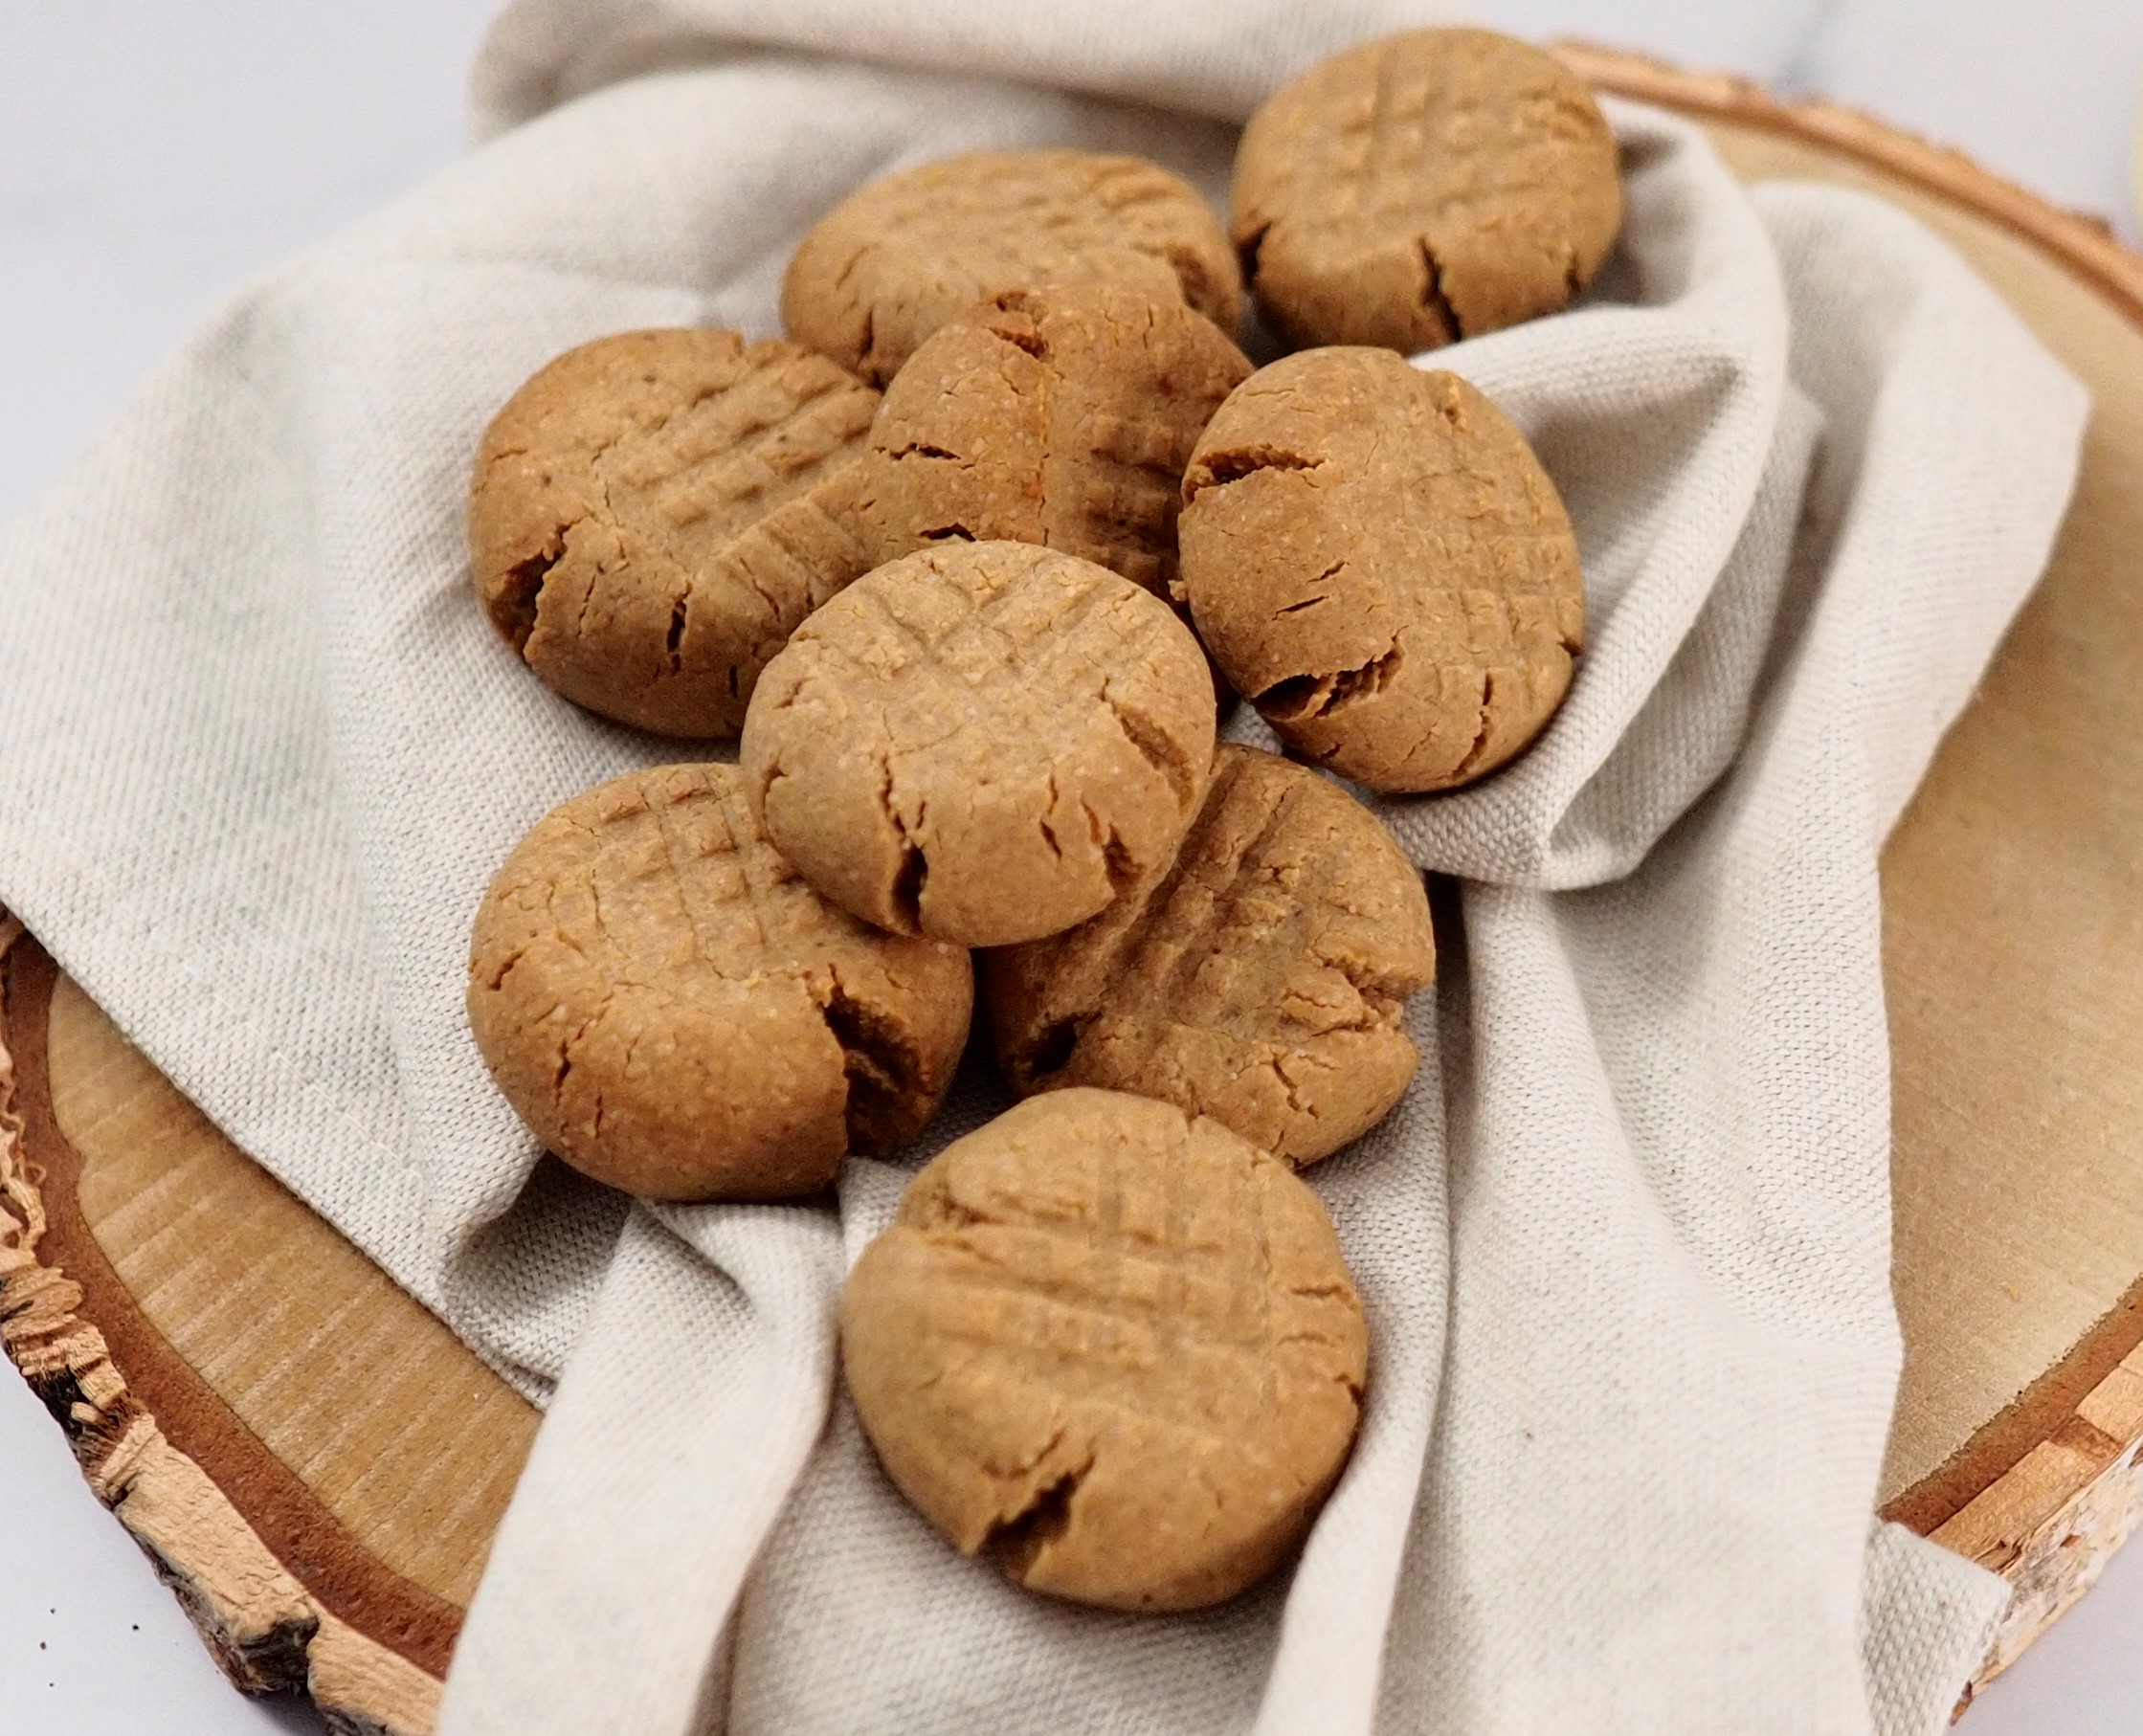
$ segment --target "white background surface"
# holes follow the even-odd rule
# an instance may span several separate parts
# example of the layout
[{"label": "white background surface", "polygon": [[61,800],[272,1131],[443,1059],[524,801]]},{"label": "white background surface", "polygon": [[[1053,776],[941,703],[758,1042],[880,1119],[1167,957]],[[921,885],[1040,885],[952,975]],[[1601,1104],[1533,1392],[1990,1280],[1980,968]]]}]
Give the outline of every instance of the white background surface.
[{"label": "white background surface", "polygon": [[[182,7],[166,0],[0,0],[0,517],[14,511],[61,467],[150,367],[227,294],[286,254],[335,230],[458,153],[463,73],[491,0],[220,0]],[[1732,67],[1793,92],[1820,91],[1955,145],[2063,203],[2107,213],[2132,242],[2139,237],[2129,170],[2143,97],[2143,3],[2127,0],[1778,0],[1721,7],[1715,0],[1486,0],[1481,13],[1512,28],[1641,47],[1691,66]],[[80,1480],[57,1428],[11,1374],[0,1390],[0,1736],[207,1736],[322,1727],[302,1703],[245,1702],[223,1682],[172,1598]],[[1966,1736],[2088,1736],[2143,1731],[2143,1542],[1969,1714]]]}]

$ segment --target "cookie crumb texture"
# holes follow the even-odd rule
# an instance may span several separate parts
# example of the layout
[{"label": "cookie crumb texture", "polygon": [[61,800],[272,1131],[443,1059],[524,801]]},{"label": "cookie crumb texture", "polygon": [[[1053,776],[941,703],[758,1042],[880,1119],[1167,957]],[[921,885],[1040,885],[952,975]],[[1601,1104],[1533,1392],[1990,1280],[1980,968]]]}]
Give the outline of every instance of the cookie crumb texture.
[{"label": "cookie crumb texture", "polygon": [[964,951],[883,934],[825,904],[760,832],[735,768],[699,764],[628,773],[567,802],[542,820],[510,855],[480,903],[473,933],[467,1007],[478,1045],[503,1095],[547,1147],[592,1178],[654,1199],[772,1199],[809,1193],[830,1183],[845,1151],[888,1152],[916,1135],[943,1099],[967,1036],[972,970]]},{"label": "cookie crumb texture", "polygon": [[860,1420],[889,1476],[918,1509],[966,1555],[986,1555],[1030,1590],[1124,1610],[1185,1610],[1217,1603],[1256,1582],[1294,1551],[1340,1472],[1356,1428],[1368,1363],[1365,1319],[1322,1202],[1289,1168],[1220,1125],[1147,1099],[1079,1089],[1033,1099],[949,1146],[910,1183],[893,1225],[864,1250],[843,1296],[844,1368]]},{"label": "cookie crumb texture", "polygon": [[766,672],[746,722],[740,756],[770,837],[827,899],[881,928],[970,946],[1006,945],[1058,932],[1097,913],[1123,888],[1171,858],[1199,804],[1214,746],[1215,706],[1206,662],[1191,632],[1161,600],[1095,564],[1028,544],[951,542],[879,568],[813,615]]},{"label": "cookie crumb texture", "polygon": [[1291,345],[1376,344],[1411,354],[1559,310],[1596,272],[1613,246],[1623,213],[1616,142],[1588,86],[1548,54],[1492,32],[1444,28],[1377,40],[1325,61],[1275,94],[1250,120],[1236,158],[1230,230],[1265,319]]},{"label": "cookie crumb texture", "polygon": [[1297,1167],[1323,1158],[1373,1126],[1396,1103],[1418,1065],[1418,1051],[1399,1026],[1407,998],[1434,980],[1434,939],[1422,878],[1372,812],[1323,775],[1261,750],[1224,744],[1217,750],[1204,805],[1172,867],[1145,879],[1090,922],[1059,937],[982,955],[981,983],[996,1054],[1007,1077],[1021,1094],[1083,1084],[1135,1092],[1214,1119]]},{"label": "cookie crumb texture", "polygon": [[849,472],[843,485],[876,565],[945,539],[1011,540],[1047,545],[1097,563],[1163,596],[1175,577],[1175,525],[1183,469],[1207,420],[1252,368],[1239,348],[1211,323],[1172,296],[1160,300],[1139,288],[1105,281],[1005,292],[942,326],[921,345],[887,388],[873,428],[868,458]]},{"label": "cookie crumb texture", "polygon": [[471,492],[470,537],[477,588],[493,622],[541,678],[569,700],[605,716],[666,735],[700,738],[735,736],[759,672],[803,618],[871,564],[854,529],[826,511],[821,488],[862,455],[879,394],[820,356],[780,340],[747,344],[736,332],[666,328],[609,336],[566,353],[534,375],[498,414],[481,441]]},{"label": "cookie crumb texture", "polygon": [[1261,370],[1233,394],[1209,424],[1186,471],[1179,530],[1183,587],[1200,635],[1221,670],[1290,746],[1329,768],[1381,791],[1430,791],[1461,787],[1501,767],[1538,735],[1567,692],[1583,637],[1584,597],[1574,533],[1552,482],[1523,436],[1483,393],[1452,373],[1420,371],[1388,349],[1335,347],[1300,352]]},{"label": "cookie crumb texture", "polygon": [[1240,325],[1241,283],[1237,257],[1219,222],[1193,186],[1146,159],[1065,149],[973,152],[937,161],[868,185],[838,205],[804,236],[784,277],[780,307],[789,334],[875,384],[884,385],[939,325],[1003,293],[1075,280],[1104,280],[1189,304],[1232,339]]}]

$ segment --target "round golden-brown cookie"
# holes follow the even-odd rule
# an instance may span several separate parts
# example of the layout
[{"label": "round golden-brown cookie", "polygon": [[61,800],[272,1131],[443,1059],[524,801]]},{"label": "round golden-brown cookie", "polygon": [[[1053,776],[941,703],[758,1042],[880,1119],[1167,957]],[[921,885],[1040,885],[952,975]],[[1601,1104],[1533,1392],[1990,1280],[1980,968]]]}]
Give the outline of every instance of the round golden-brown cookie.
[{"label": "round golden-brown cookie", "polygon": [[949,535],[1035,543],[1081,555],[1165,596],[1175,572],[1175,525],[1182,470],[1206,421],[1252,367],[1233,343],[1172,295],[1160,300],[1139,288],[1100,280],[1003,293],[943,324],[921,345],[885,389],[865,459],[846,473],[840,485],[875,562],[888,561]]},{"label": "round golden-brown cookie", "polygon": [[467,1001],[475,1039],[503,1095],[547,1147],[593,1179],[659,1199],[770,1199],[807,1193],[829,1184],[846,1151],[887,1152],[916,1135],[943,1098],[965,1042],[972,998],[969,955],[932,942],[886,936],[823,902],[766,840],[732,766],[681,765],[622,775],[559,806],[513,850],[485,895],[474,924]]},{"label": "round golden-brown cookie", "polygon": [[819,490],[861,455],[879,394],[818,355],[781,340],[748,344],[734,332],[679,328],[632,332],[600,339],[557,357],[518,390],[486,430],[474,470],[469,523],[476,587],[492,620],[536,672],[563,696],[600,714],[667,735],[706,738],[735,735],[759,671],[803,617],[870,564],[853,530],[823,509]]},{"label": "round golden-brown cookie", "polygon": [[1273,328],[1294,345],[1362,343],[1413,353],[1555,311],[1593,277],[1612,248],[1623,213],[1616,143],[1587,85],[1551,56],[1507,36],[1473,29],[1440,29],[1373,41],[1325,61],[1277,92],[1253,116],[1239,145],[1233,187],[1232,231],[1261,309]]},{"label": "round golden-brown cookie", "polygon": [[1554,486],[1524,437],[1483,393],[1452,373],[1418,371],[1392,350],[1342,346],[1296,353],[1261,370],[1236,391],[1209,424],[1186,472],[1179,532],[1183,588],[1199,633],[1221,670],[1290,746],[1334,770],[1382,791],[1425,791],[1460,787],[1502,766],[1533,739],[1564,698],[1582,639],[1584,597],[1574,535]]},{"label": "round golden-brown cookie", "polygon": [[910,1182],[893,1225],[863,1251],[842,1299],[842,1358],[859,1416],[886,1471],[909,1501],[965,1554],[986,1554],[1028,1589],[1123,1610],[1182,1610],[1217,1603],[1253,1584],[1294,1550],[1340,1472],[1355,1431],[1367,1368],[1366,1324],[1329,1220],[1315,1193],[1284,1166],[1217,1123],[1148,1099],[1081,1088],[1030,1100],[948,1147]]},{"label": "round golden-brown cookie", "polygon": [[1077,557],[1021,543],[953,541],[878,568],[810,618],[764,674],[742,733],[741,761],[770,838],[827,899],[882,928],[972,946],[1005,945],[1060,931],[1093,915],[1140,874],[1170,859],[1197,808],[1213,749],[1216,710],[1204,655],[1170,606],[1116,574]]},{"label": "round golden-brown cookie", "polygon": [[1298,1168],[1327,1156],[1372,1127],[1398,1102],[1419,1060],[1400,1022],[1406,999],[1434,979],[1434,941],[1422,879],[1374,815],[1322,774],[1258,749],[1224,744],[1217,749],[1204,805],[1171,867],[1146,876],[1091,921],[1060,936],[982,955],[981,989],[1000,1066],[1020,1093],[1084,1084],[1138,1093],[1217,1120]]},{"label": "round golden-brown cookie", "polygon": [[1113,282],[1186,302],[1233,339],[1240,320],[1241,285],[1238,262],[1218,220],[1191,185],[1144,158],[1063,149],[972,152],[927,164],[868,185],[835,208],[804,237],[784,277],[781,311],[790,334],[874,383],[884,384],[940,324],[1002,293],[1073,279]]}]

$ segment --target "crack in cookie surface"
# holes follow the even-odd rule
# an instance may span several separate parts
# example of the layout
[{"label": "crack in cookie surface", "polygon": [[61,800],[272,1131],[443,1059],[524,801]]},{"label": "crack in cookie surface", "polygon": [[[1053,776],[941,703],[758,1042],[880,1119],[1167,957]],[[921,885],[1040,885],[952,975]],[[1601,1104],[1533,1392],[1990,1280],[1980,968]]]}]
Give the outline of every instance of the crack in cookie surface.
[{"label": "crack in cookie surface", "polygon": [[480,454],[471,493],[470,538],[478,588],[497,626],[536,672],[570,700],[607,715],[670,735],[733,736],[756,675],[802,618],[869,564],[853,527],[825,506],[830,489],[862,453],[878,394],[819,357],[788,343],[745,344],[735,333],[682,328],[620,334],[571,350],[532,376],[492,422]]},{"label": "crack in cookie surface", "polygon": [[995,1052],[1009,1079],[1022,1094],[1083,1084],[1139,1092],[1217,1120],[1297,1166],[1318,1160],[1358,1136],[1390,1111],[1415,1072],[1419,1057],[1399,1024],[1406,1000],[1434,978],[1434,942],[1420,877],[1374,817],[1326,778],[1259,750],[1223,744],[1217,752],[1203,806],[1172,865],[1136,882],[1099,917],[1059,937],[983,954],[979,976]]},{"label": "crack in cookie surface", "polygon": [[792,335],[877,384],[888,383],[935,329],[993,296],[1055,284],[1093,282],[1127,286],[1154,299],[1183,302],[1233,338],[1240,319],[1241,282],[1228,237],[1194,187],[1144,159],[1060,149],[975,152],[934,162],[868,185],[838,205],[805,236],[788,269],[782,286],[782,316]]},{"label": "crack in cookie surface", "polygon": [[1294,347],[1369,343],[1411,354],[1557,310],[1599,270],[1621,225],[1622,202],[1616,143],[1588,88],[1549,54],[1489,32],[1448,28],[1386,38],[1328,60],[1275,94],[1249,122],[1237,156],[1230,229],[1264,317]]},{"label": "crack in cookie surface", "polygon": [[1165,596],[1175,575],[1175,526],[1183,467],[1211,413],[1250,372],[1248,361],[1211,323],[1179,303],[1116,283],[1097,280],[1006,292],[945,323],[920,346],[888,387],[852,498],[854,519],[879,564],[948,537],[1033,542],[1088,559]]},{"label": "crack in cookie surface", "polygon": [[1345,1459],[1368,1367],[1363,1319],[1323,1207],[1284,1168],[1215,1123],[1118,1092],[1072,1091],[1027,1102],[948,1148],[912,1182],[893,1226],[863,1253],[843,1302],[843,1358],[860,1418],[893,1479],[950,1541],[1037,1590],[1127,1609],[1192,1608],[1234,1594],[1292,1549]]},{"label": "crack in cookie surface", "polygon": [[516,847],[484,898],[471,940],[469,1011],[480,1049],[505,1097],[547,1146],[597,1179],[658,1197],[783,1197],[824,1186],[846,1149],[888,1151],[914,1135],[945,1092],[965,1038],[972,982],[967,957],[951,948],[879,933],[821,901],[764,837],[735,768],[688,765],[625,775],[555,809]]},{"label": "crack in cookie surface", "polygon": [[921,551],[879,568],[814,617],[770,668],[747,722],[741,758],[774,841],[827,898],[881,927],[976,946],[1008,944],[1069,926],[1101,909],[1127,879],[1167,860],[1195,809],[1213,746],[1214,706],[1203,656],[1168,605],[1096,565],[1029,544],[988,542]]},{"label": "crack in cookie surface", "polygon": [[1497,769],[1540,733],[1569,688],[1583,635],[1584,595],[1575,537],[1551,479],[1520,433],[1484,394],[1451,373],[1418,370],[1390,350],[1341,346],[1299,353],[1262,370],[1232,394],[1209,425],[1186,472],[1181,589],[1215,663],[1294,750],[1351,778],[1387,792],[1452,789]]}]

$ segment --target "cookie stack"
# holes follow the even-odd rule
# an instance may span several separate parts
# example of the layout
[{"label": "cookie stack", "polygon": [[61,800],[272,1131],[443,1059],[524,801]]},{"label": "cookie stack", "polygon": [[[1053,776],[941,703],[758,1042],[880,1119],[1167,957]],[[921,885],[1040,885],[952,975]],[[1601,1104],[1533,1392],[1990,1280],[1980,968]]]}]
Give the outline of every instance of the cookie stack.
[{"label": "cookie stack", "polygon": [[[738,758],[630,773],[563,804],[514,849],[477,913],[467,996],[476,1041],[502,1093],[550,1150],[595,1179],[654,1199],[778,1200],[824,1190],[848,1153],[890,1154],[928,1124],[967,1042],[978,978],[996,1061],[1022,1103],[926,1165],[849,1280],[843,1359],[858,1412],[892,1480],[952,1542],[1038,1591],[1125,1609],[1192,1609],[1234,1594],[1289,1555],[1341,1470],[1359,1416],[1368,1331],[1328,1215],[1296,1172],[1367,1132],[1397,1102],[1419,1060],[1401,1015],[1435,969],[1423,882],[1374,816],[1317,766],[1382,792],[1447,791],[1493,772],[1535,739],[1570,687],[1584,595],[1569,516],[1531,448],[1482,392],[1404,356],[1560,309],[1602,264],[1621,220],[1615,144],[1588,91],[1549,56],[1489,33],[1449,29],[1374,42],[1312,69],[1253,117],[1238,155],[1230,234],[1188,184],[1142,159],[1062,150],[971,153],[864,187],[803,238],[783,285],[784,341],[703,329],[629,332],[578,347],[537,372],[493,419],[476,459],[469,525],[478,596],[527,666],[570,701],[659,735],[738,741]],[[1306,765],[1216,739],[1217,702],[1239,692]],[[1236,343],[1245,284],[1290,353],[1256,371]]]}]

